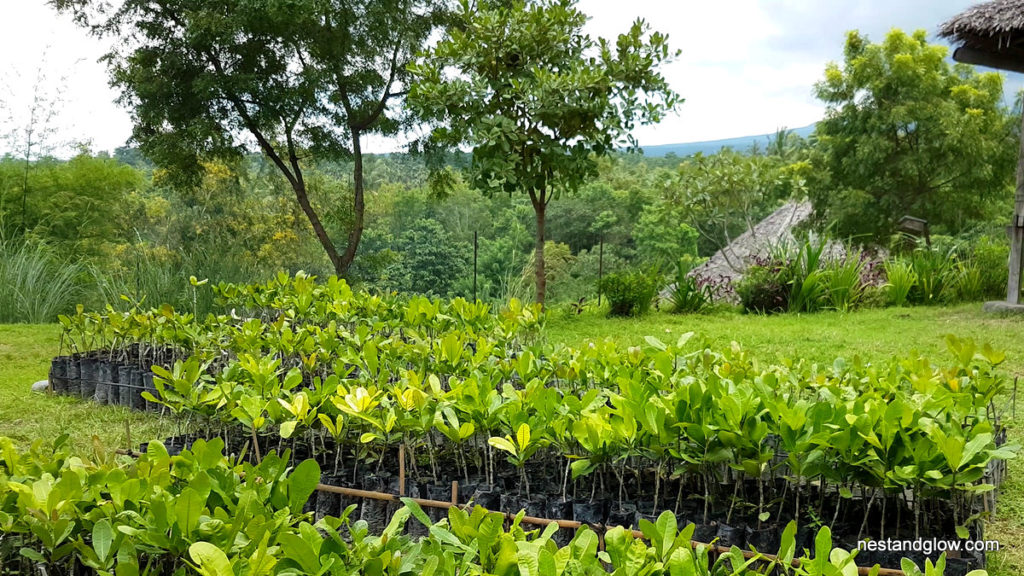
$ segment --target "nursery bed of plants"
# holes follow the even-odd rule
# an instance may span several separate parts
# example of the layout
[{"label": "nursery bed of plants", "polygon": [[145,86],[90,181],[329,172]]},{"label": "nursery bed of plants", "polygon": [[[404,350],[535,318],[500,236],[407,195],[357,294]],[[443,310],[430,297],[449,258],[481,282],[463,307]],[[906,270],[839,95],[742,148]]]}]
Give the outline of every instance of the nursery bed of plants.
[{"label": "nursery bed of plants", "polygon": [[[834,547],[827,527],[820,528],[808,557],[797,563],[796,523],[786,526],[777,555],[748,558],[737,548],[711,556],[708,547],[691,548],[694,525],[680,529],[672,512],[665,512],[652,522],[641,520],[642,539],[620,526],[598,534],[584,525],[562,546],[556,545],[557,525],[530,530],[519,521],[478,507],[467,510],[451,507],[444,522],[434,523],[417,504],[405,499],[378,533],[370,531],[367,522],[353,518],[355,507],[315,520],[301,511],[315,489],[321,471],[312,459],[290,468],[287,454],[268,453],[259,464],[225,456],[223,440],[196,441],[191,448],[172,456],[160,442],[151,442],[137,460],[119,459],[99,451],[93,460],[70,455],[65,437],[48,446],[39,441],[26,451],[18,451],[9,439],[0,439],[0,574],[76,575],[81,574],[198,574],[214,576],[245,574],[344,574],[431,575],[439,574],[550,575],[659,574],[717,576],[787,575],[816,576],[856,574],[855,555]],[[947,565],[941,559],[936,566],[926,564],[927,574],[942,574]],[[923,574],[906,561],[903,568],[912,576]]]},{"label": "nursery bed of plants", "polygon": [[[693,524],[695,540],[772,551],[784,546],[783,530],[792,523],[796,549],[815,548],[814,536],[824,526],[837,545],[850,549],[862,538],[983,538],[983,520],[993,508],[1004,461],[1018,450],[1007,443],[993,400],[1006,388],[996,369],[1003,355],[987,347],[949,337],[950,359],[939,365],[921,357],[895,358],[875,365],[838,360],[827,367],[798,361],[764,366],[737,347],[714,351],[691,345],[685,335],[669,345],[650,337],[642,347],[621,348],[609,343],[578,349],[532,344],[543,315],[514,301],[500,313],[463,301],[442,302],[355,293],[340,280],[318,283],[300,274],[253,286],[224,285],[213,288],[230,315],[197,319],[168,308],[80,314],[62,319],[67,355],[53,360],[53,390],[180,415],[181,433],[167,442],[171,454],[190,447],[199,438],[221,437],[229,452],[259,462],[270,452],[288,453],[287,464],[316,461],[326,483],[397,493],[399,468],[406,467],[408,495],[448,501],[452,479],[460,482],[459,496],[491,509],[612,526],[641,527],[667,510],[678,524]],[[372,533],[383,529],[391,512],[385,503],[364,502],[355,514],[367,521]],[[330,494],[309,501],[321,518],[341,515],[348,502]],[[963,574],[981,564],[983,557],[947,558],[946,574]],[[900,556],[862,553],[857,563],[899,567]],[[567,545],[571,535],[554,534],[556,543]],[[910,554],[920,566],[926,558]]]}]

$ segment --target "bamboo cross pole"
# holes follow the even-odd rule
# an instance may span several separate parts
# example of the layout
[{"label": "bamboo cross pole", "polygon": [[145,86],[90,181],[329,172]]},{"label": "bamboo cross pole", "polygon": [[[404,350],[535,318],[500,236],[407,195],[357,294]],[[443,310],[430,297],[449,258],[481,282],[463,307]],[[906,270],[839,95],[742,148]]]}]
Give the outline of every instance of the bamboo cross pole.
[{"label": "bamboo cross pole", "polygon": [[[377,500],[400,503],[403,497],[395,494],[349,488],[318,483],[316,487],[316,491],[338,494],[355,498]],[[609,529],[615,527],[601,524],[585,523],[570,520],[541,518],[525,515],[519,521],[523,523],[540,526],[555,524],[562,528],[573,530],[586,526],[595,531],[602,543],[604,533]],[[457,505],[457,481],[453,481],[451,502],[419,498],[405,498],[423,507],[447,510],[454,507],[466,510],[472,505]],[[691,540],[691,548],[703,547],[711,552],[718,554],[731,553],[731,548]],[[778,555],[746,551],[741,551],[745,559],[757,558],[766,562],[778,562]],[[876,576],[907,576],[901,569],[880,568]],[[502,514],[508,523],[519,515],[507,512],[487,510],[490,512]],[[857,566],[859,576],[868,576],[873,573],[872,568]],[[118,454],[137,457],[141,454],[130,450],[116,450]],[[634,538],[645,539],[644,533],[637,530],[630,530]],[[792,566],[799,566],[804,559],[796,558],[792,559]]]},{"label": "bamboo cross pole", "polygon": [[[585,523],[570,520],[541,518],[526,515],[521,518],[522,523],[541,526],[545,526],[553,523],[562,528],[575,530],[585,525],[597,532],[599,538],[611,527],[606,525]],[[400,502],[401,498],[394,494],[348,488],[322,484],[318,484],[317,490],[326,492],[335,493],[351,497]],[[454,497],[452,502],[415,498],[406,498],[422,507],[448,509],[455,507],[466,509],[471,506],[456,504]],[[691,547],[701,546],[717,554],[723,554],[731,552],[730,548],[691,540]],[[757,557],[767,562],[778,562],[778,555],[743,551],[744,558],[749,559]],[[898,569],[880,568],[877,576],[905,576],[904,572]],[[858,574],[866,576],[872,573],[872,568],[866,567],[858,567]],[[518,515],[509,512],[489,511],[504,515],[507,521],[513,519]],[[635,530],[630,530],[635,538],[645,538],[642,532]],[[803,560],[799,558],[794,558],[792,562],[794,566],[799,566]],[[457,482],[453,482],[453,495],[455,492]]]}]

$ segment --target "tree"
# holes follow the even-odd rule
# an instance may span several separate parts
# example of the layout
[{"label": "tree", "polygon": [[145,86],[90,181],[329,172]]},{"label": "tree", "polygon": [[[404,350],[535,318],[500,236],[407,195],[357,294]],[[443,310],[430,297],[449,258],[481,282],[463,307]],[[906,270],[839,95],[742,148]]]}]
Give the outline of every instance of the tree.
[{"label": "tree", "polygon": [[545,211],[549,202],[563,192],[572,192],[598,172],[595,158],[607,155],[623,143],[635,144],[629,133],[636,124],[657,122],[680,102],[658,69],[672,57],[665,35],[650,33],[646,24],[639,20],[613,44],[603,39],[593,40],[582,32],[586,19],[573,0],[481,0],[476,2],[462,1],[458,22],[438,44],[410,68],[415,78],[408,100],[415,110],[437,122],[431,142],[445,146],[472,145],[471,185],[487,194],[524,192],[529,195],[536,217],[536,301],[544,303],[546,282],[544,271]]},{"label": "tree", "polygon": [[[65,162],[49,157],[31,161],[31,169],[25,178],[24,158],[0,157],[0,225],[9,218],[23,223],[24,235],[45,242],[58,250],[60,256],[79,260],[107,255],[110,248],[126,239],[124,223],[128,217],[131,195],[145,187],[144,177],[140,172],[104,155],[93,155],[85,149]],[[23,205],[25,189],[32,191]]]},{"label": "tree", "polygon": [[[443,16],[442,3],[425,0],[214,0],[125,0],[113,8],[96,0],[51,0],[57,7],[73,10],[78,20],[98,34],[121,39],[107,56],[113,85],[124,91],[120,102],[132,108],[134,121],[133,137],[147,157],[191,184],[199,181],[203,160],[238,157],[254,144],[284,176],[338,275],[345,274],[356,254],[363,229],[364,199],[362,142],[367,133],[394,134],[404,125],[393,104],[405,95],[406,66]],[[343,252],[331,240],[311,199],[304,173],[314,162],[352,157],[353,220]]]},{"label": "tree", "polygon": [[996,73],[976,73],[970,65],[949,65],[945,46],[929,45],[923,30],[910,35],[893,29],[881,44],[873,44],[857,31],[849,33],[845,46],[843,67],[831,62],[814,91],[827,106],[825,119],[817,125],[822,176],[812,183],[810,194],[819,223],[833,226],[840,236],[865,235],[882,240],[894,231],[897,223],[905,214],[928,220],[932,228],[955,232],[980,216],[987,201],[1004,192],[1010,181],[1016,146],[1007,112],[1002,108],[1002,77]]},{"label": "tree", "polygon": [[653,205],[687,223],[699,233],[698,244],[701,254],[710,255],[721,249],[730,267],[741,271],[746,263],[736,261],[729,250],[723,250],[741,234],[753,230],[760,221],[778,208],[782,201],[793,198],[800,199],[804,196],[803,181],[808,168],[807,162],[800,161],[787,165],[777,156],[742,155],[727,148],[718,153],[707,156],[700,154],[681,163],[674,180],[664,187],[661,195]]},{"label": "tree", "polygon": [[[15,118],[15,104],[12,92],[10,103],[0,100],[0,111],[6,111],[6,117],[0,117],[0,137],[4,139],[5,155],[19,158],[22,166],[21,177],[20,216],[18,233],[23,234],[29,232],[28,215],[28,204],[30,193],[30,171],[37,160],[52,155],[62,144],[54,140],[61,111],[64,107],[64,91],[68,80],[62,76],[57,83],[52,85],[47,73],[47,55],[45,51],[31,86],[31,94],[22,118]],[[9,94],[12,87],[23,85],[16,70],[7,71],[15,77],[8,87]],[[0,200],[0,214],[6,211]],[[0,220],[0,229],[9,224]]]},{"label": "tree", "polygon": [[682,258],[692,262],[697,261],[698,245],[698,232],[675,214],[674,210],[660,202],[656,202],[645,208],[634,228],[633,234],[639,255],[644,262],[662,271],[671,270]]},{"label": "tree", "polygon": [[444,297],[452,295],[457,284],[470,273],[468,260],[472,253],[472,247],[467,243],[454,240],[445,228],[436,220],[421,218],[397,238],[397,248],[401,256],[400,260],[390,268],[389,277],[399,291],[421,293]]}]

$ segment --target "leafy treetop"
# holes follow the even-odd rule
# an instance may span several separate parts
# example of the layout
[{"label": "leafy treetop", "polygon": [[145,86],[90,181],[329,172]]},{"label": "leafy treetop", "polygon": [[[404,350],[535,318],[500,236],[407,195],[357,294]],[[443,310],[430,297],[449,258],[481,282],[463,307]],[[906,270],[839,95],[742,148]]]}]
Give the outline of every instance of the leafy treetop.
[{"label": "leafy treetop", "polygon": [[893,232],[899,219],[906,215],[927,219],[935,228],[957,231],[982,215],[977,207],[1005,192],[1013,172],[1012,124],[1001,102],[1003,92],[1002,77],[997,73],[976,73],[971,66],[947,63],[947,47],[927,44],[926,33],[920,30],[911,35],[893,29],[879,45],[858,32],[848,33],[842,66],[832,62],[814,91],[827,106],[825,119],[816,126],[822,172],[809,191],[818,217],[842,236],[868,235],[880,239]]},{"label": "leafy treetop", "polygon": [[472,145],[471,185],[487,194],[523,192],[529,194],[537,218],[537,300],[543,302],[545,286],[543,268],[544,216],[547,203],[562,192],[572,192],[598,172],[595,158],[606,155],[622,144],[635,144],[629,132],[638,124],[655,123],[682,102],[658,69],[676,54],[669,49],[666,36],[652,31],[640,19],[613,44],[603,39],[595,40],[582,32],[587,16],[577,9],[575,0],[461,1],[458,22],[446,37],[409,67],[415,79],[408,98],[414,109],[437,123],[430,143],[444,147]]}]

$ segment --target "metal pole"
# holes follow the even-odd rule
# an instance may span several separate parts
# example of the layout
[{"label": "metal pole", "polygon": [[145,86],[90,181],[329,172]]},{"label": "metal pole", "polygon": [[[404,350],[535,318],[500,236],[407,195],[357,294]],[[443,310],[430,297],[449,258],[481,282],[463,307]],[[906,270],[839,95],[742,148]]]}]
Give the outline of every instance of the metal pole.
[{"label": "metal pole", "polygon": [[473,265],[473,300],[475,304],[478,299],[477,295],[478,277],[478,232],[474,230],[474,242]]},{"label": "metal pole", "polygon": [[598,275],[599,273],[598,283],[598,306],[601,306],[602,299],[602,295],[601,284],[603,277],[603,234],[599,241],[599,268]]}]

